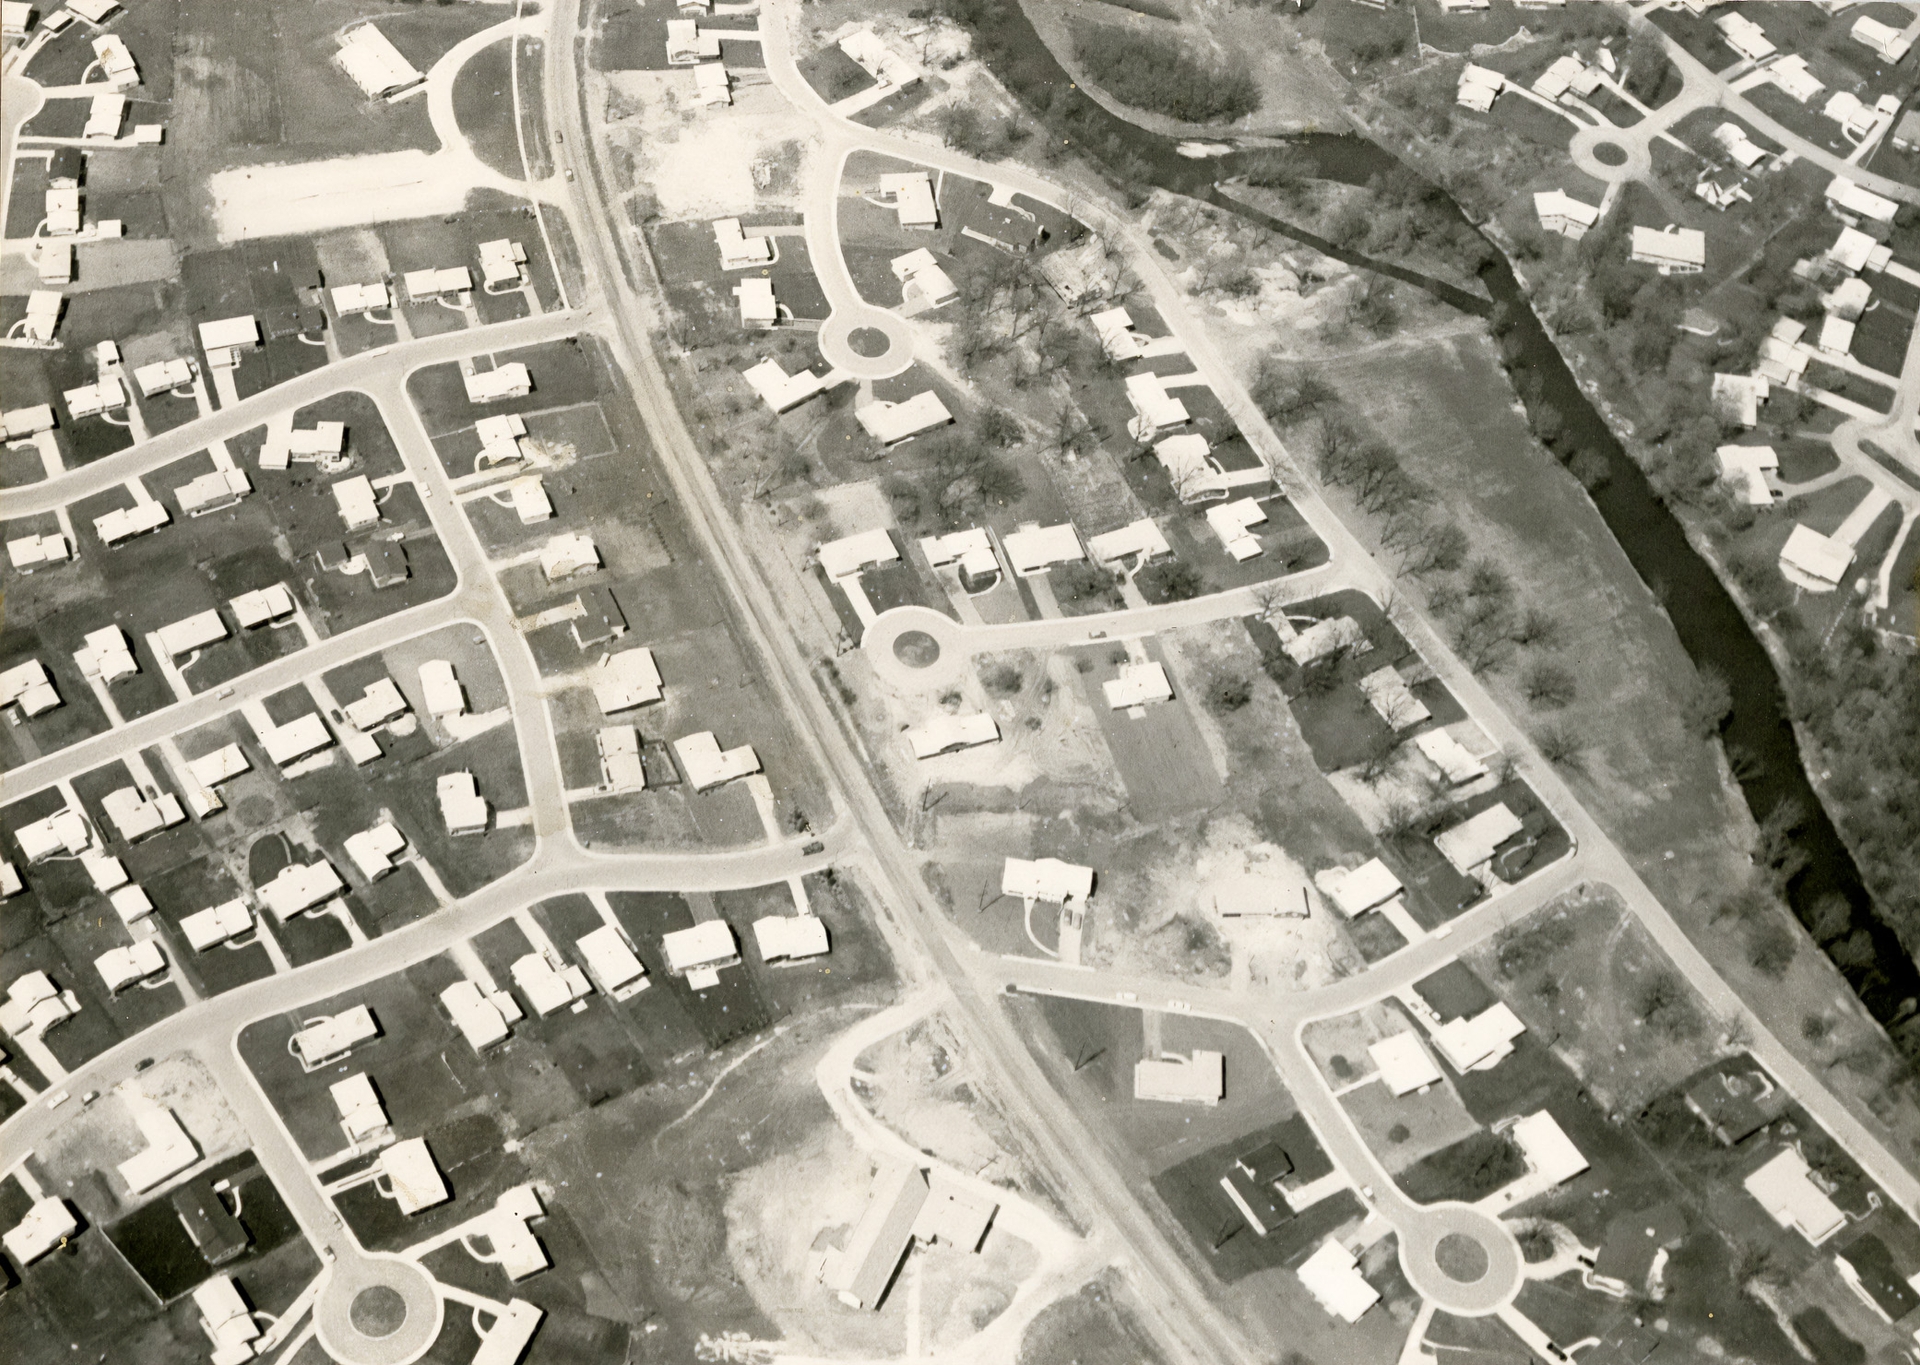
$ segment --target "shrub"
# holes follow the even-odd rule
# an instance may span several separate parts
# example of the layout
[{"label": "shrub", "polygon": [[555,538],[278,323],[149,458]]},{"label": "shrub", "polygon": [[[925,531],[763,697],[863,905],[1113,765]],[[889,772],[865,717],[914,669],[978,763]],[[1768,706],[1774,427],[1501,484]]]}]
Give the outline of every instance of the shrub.
[{"label": "shrub", "polygon": [[1552,725],[1543,728],[1539,733],[1536,741],[1542,756],[1555,765],[1571,768],[1577,767],[1585,745],[1579,734],[1570,727],[1562,725]]},{"label": "shrub", "polygon": [[1148,566],[1139,573],[1136,580],[1142,592],[1150,601],[1165,602],[1189,600],[1200,595],[1206,585],[1199,573],[1189,564],[1178,560]]},{"label": "shrub", "polygon": [[1577,681],[1572,671],[1563,664],[1550,660],[1535,662],[1528,667],[1522,679],[1523,690],[1529,701],[1540,706],[1558,708],[1570,704],[1577,692]]},{"label": "shrub", "polygon": [[1010,697],[1018,694],[1024,688],[1024,678],[1021,671],[1011,665],[1002,663],[991,666],[982,673],[982,683],[989,692],[999,697]]},{"label": "shrub", "polygon": [[1777,980],[1785,976],[1798,952],[1798,937],[1793,931],[1778,923],[1769,921],[1756,927],[1749,939],[1748,952],[1750,964],[1764,975]]},{"label": "shrub", "polygon": [[1049,575],[1050,584],[1058,601],[1089,604],[1102,609],[1117,610],[1125,604],[1119,589],[1119,577],[1111,571],[1086,562],[1058,566]]},{"label": "shrub", "polygon": [[1024,438],[1024,430],[1019,420],[1003,408],[993,407],[986,410],[979,421],[979,433],[982,440],[997,447],[1006,447],[1017,444]]},{"label": "shrub", "polygon": [[1126,104],[1187,122],[1231,122],[1254,112],[1261,104],[1258,88],[1245,64],[1220,61],[1159,37],[1108,24],[1070,22],[1075,57],[1090,79]]},{"label": "shrub", "polygon": [[1230,675],[1215,680],[1207,693],[1207,705],[1218,714],[1229,714],[1245,707],[1251,699],[1251,686],[1249,680],[1235,675]]}]

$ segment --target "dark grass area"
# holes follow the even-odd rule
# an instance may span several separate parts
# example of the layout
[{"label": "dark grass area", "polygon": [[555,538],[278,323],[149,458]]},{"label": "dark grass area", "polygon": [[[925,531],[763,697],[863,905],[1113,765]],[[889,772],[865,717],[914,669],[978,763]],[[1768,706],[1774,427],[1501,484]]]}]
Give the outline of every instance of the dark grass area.
[{"label": "dark grass area", "polygon": [[1211,1273],[1229,1285],[1258,1272],[1279,1267],[1296,1268],[1329,1236],[1364,1213],[1358,1198],[1352,1190],[1343,1190],[1298,1212],[1263,1237],[1251,1230],[1218,1183],[1236,1156],[1269,1140],[1278,1141],[1301,1170],[1301,1160],[1295,1155],[1305,1131],[1304,1121],[1297,1118],[1250,1136],[1241,1143],[1200,1154],[1153,1177],[1153,1187],[1204,1258]]},{"label": "dark grass area", "polygon": [[[109,1239],[156,1296],[165,1303],[179,1297],[214,1273],[193,1243],[168,1197],[156,1198],[104,1230]],[[232,1180],[235,1189],[221,1200],[230,1213],[235,1213],[250,1238],[246,1249],[239,1257],[220,1266],[218,1271],[246,1278],[246,1269],[288,1242],[300,1239],[299,1227],[271,1181],[257,1165],[251,1152],[242,1152],[197,1174],[191,1183],[202,1186]],[[306,1258],[318,1269],[317,1258],[309,1250]]]}]

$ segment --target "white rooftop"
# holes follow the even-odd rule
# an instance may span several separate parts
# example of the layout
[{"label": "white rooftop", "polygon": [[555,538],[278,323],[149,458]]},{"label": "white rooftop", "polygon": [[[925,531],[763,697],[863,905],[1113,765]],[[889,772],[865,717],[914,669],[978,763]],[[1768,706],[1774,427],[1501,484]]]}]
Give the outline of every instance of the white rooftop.
[{"label": "white rooftop", "polygon": [[383,1148],[376,1164],[378,1176],[403,1214],[410,1215],[444,1202],[450,1197],[450,1192],[423,1138],[416,1137]]},{"label": "white rooftop", "polygon": [[1110,708],[1118,710],[1131,708],[1173,699],[1173,691],[1163,665],[1157,661],[1129,662],[1121,666],[1117,677],[1104,683],[1103,690]]},{"label": "white rooftop", "polygon": [[1134,1093],[1136,1099],[1199,1104],[1210,1107],[1218,1104],[1224,1094],[1224,1058],[1221,1052],[1196,1049],[1190,1057],[1172,1055],[1142,1059],[1135,1064]]},{"label": "white rooftop", "polygon": [[1091,867],[1070,864],[1055,858],[1031,860],[1008,857],[1003,868],[1002,894],[1028,901],[1041,901],[1064,904],[1070,901],[1085,901],[1091,894],[1094,872]]},{"label": "white rooftop", "polygon": [[755,921],[753,927],[757,945],[763,960],[769,962],[780,960],[796,961],[822,955],[829,951],[828,933],[824,922],[812,915],[766,916]]},{"label": "white rooftop", "polygon": [[883,445],[892,445],[951,422],[953,417],[935,391],[928,390],[902,402],[877,401],[855,410],[855,418],[867,432]]},{"label": "white rooftop", "polygon": [[670,971],[678,974],[705,967],[710,968],[728,964],[738,958],[738,947],[731,927],[725,920],[711,920],[701,922],[689,928],[668,933],[661,938]]},{"label": "white rooftop", "polygon": [[1818,1245],[1846,1225],[1846,1215],[1813,1179],[1810,1166],[1797,1148],[1788,1147],[1744,1179],[1745,1188],[1780,1226],[1798,1231],[1812,1244]]},{"label": "white rooftop", "polygon": [[1022,528],[1004,537],[1003,544],[1015,574],[1024,577],[1043,571],[1057,564],[1084,561],[1086,552],[1071,521],[1050,526]]},{"label": "white rooftop", "polygon": [[1358,1321],[1382,1296],[1359,1272],[1357,1259],[1337,1241],[1329,1239],[1297,1268],[1296,1273],[1301,1282],[1328,1313],[1351,1324]]},{"label": "white rooftop", "polygon": [[677,759],[696,793],[760,771],[760,760],[750,744],[723,751],[711,731],[704,731],[673,741],[673,748]]},{"label": "white rooftop", "polygon": [[821,544],[818,551],[820,564],[829,579],[836,580],[855,575],[868,566],[897,561],[900,553],[890,533],[883,527]]},{"label": "white rooftop", "polygon": [[1442,1079],[1442,1074],[1414,1031],[1404,1031],[1370,1044],[1368,1050],[1383,1082],[1396,1097],[1417,1091]]},{"label": "white rooftop", "polygon": [[907,731],[907,738],[916,758],[925,759],[941,754],[978,745],[996,742],[1000,738],[997,724],[991,716],[980,712],[961,715],[942,713]]}]

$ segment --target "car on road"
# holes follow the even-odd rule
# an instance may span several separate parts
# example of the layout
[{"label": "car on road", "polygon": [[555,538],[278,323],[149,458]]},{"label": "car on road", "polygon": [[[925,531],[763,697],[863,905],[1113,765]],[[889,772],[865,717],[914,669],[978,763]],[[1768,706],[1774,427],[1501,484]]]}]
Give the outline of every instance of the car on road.
[{"label": "car on road", "polygon": [[134,1070],[136,1073],[140,1073],[152,1067],[155,1063],[155,1059],[151,1057],[147,1057],[139,1060],[135,1063]]},{"label": "car on road", "polygon": [[804,845],[802,850],[803,856],[814,856],[825,852],[825,844],[819,840],[813,840]]}]

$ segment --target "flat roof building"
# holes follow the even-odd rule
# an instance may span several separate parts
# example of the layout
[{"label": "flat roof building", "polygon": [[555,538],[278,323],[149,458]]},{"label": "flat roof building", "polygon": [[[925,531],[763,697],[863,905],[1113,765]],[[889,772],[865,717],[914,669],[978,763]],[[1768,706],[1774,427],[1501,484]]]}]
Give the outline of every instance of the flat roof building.
[{"label": "flat roof building", "polygon": [[17,978],[9,985],[5,1001],[0,1001],[0,1030],[15,1038],[37,1038],[79,1012],[78,998],[72,990],[59,990],[46,972],[35,970]]},{"label": "flat roof building", "polygon": [[902,286],[904,308],[914,312],[940,307],[959,298],[959,290],[928,248],[919,248],[890,261],[890,269]]},{"label": "flat roof building", "polygon": [[874,439],[884,446],[892,446],[952,422],[952,416],[935,391],[927,390],[903,402],[877,401],[856,409],[855,418]]},{"label": "flat roof building", "polygon": [[1458,105],[1482,113],[1490,111],[1498,96],[1505,89],[1505,78],[1501,73],[1468,62],[1463,68],[1457,82],[1456,101]]},{"label": "flat roof building", "polygon": [[378,1036],[378,1024],[368,1006],[358,1005],[334,1015],[305,1021],[305,1026],[289,1039],[289,1050],[309,1071],[347,1055],[353,1047]]},{"label": "flat roof building", "polygon": [[1783,576],[1796,586],[1813,593],[1827,593],[1838,587],[1854,560],[1854,548],[1797,522],[1779,554],[1779,563]]},{"label": "flat roof building", "polygon": [[1588,1169],[1590,1164],[1564,1132],[1549,1111],[1543,1109],[1514,1121],[1509,1134],[1517,1145],[1538,1184],[1550,1187],[1563,1183]]},{"label": "flat roof building", "polygon": [[284,725],[255,726],[258,738],[272,760],[283,768],[330,747],[333,742],[331,734],[317,712],[309,712]]},{"label": "flat roof building", "polygon": [[1152,339],[1133,330],[1133,321],[1126,308],[1116,307],[1089,315],[1087,320],[1094,330],[1104,352],[1112,361],[1123,362],[1138,359],[1144,355]]},{"label": "flat roof building", "polygon": [[495,1317],[470,1365],[519,1365],[544,1315],[544,1310],[526,1301],[515,1298],[509,1301],[505,1312]]},{"label": "flat roof building", "polygon": [[346,73],[369,98],[388,98],[422,83],[426,77],[407,60],[375,25],[368,23],[351,30],[342,40],[335,58]]},{"label": "flat roof building", "polygon": [[1599,208],[1573,198],[1562,189],[1557,188],[1550,191],[1535,192],[1534,199],[1536,213],[1541,227],[1575,241],[1580,240],[1598,222]]},{"label": "flat roof building", "polygon": [[101,414],[126,405],[127,398],[119,379],[112,376],[101,376],[95,382],[64,391],[63,399],[73,420]]},{"label": "flat roof building", "polygon": [[1744,60],[1756,63],[1774,55],[1777,49],[1765,35],[1759,24],[1741,14],[1727,14],[1713,21],[1714,26],[1720,30],[1729,46]]},{"label": "flat roof building", "polygon": [[242,315],[200,324],[198,330],[202,348],[208,352],[238,349],[252,349],[260,343],[259,325],[253,315]]},{"label": "flat roof building", "polygon": [[542,1017],[570,1007],[591,992],[592,987],[585,973],[576,965],[553,962],[545,952],[534,952],[522,956],[511,963],[510,972],[515,983],[523,992],[537,1015]]},{"label": "flat roof building", "polygon": [[183,917],[179,926],[194,951],[203,952],[239,937],[253,928],[252,912],[243,900],[234,899]]},{"label": "flat roof building", "polygon": [[393,869],[397,858],[407,847],[405,837],[390,820],[384,820],[370,828],[350,836],[344,842],[344,851],[362,875],[371,883]]},{"label": "flat roof building", "polygon": [[997,742],[1000,737],[996,721],[986,713],[975,712],[962,715],[940,714],[906,732],[909,744],[916,759],[924,759],[979,745]]},{"label": "flat roof building", "polygon": [[673,742],[673,750],[681,768],[697,793],[732,780],[760,772],[761,764],[756,752],[749,744],[723,751],[711,730],[690,735]]},{"label": "flat roof building", "polygon": [[440,1000],[453,1022],[476,1052],[508,1037],[510,1020],[521,1018],[519,1009],[504,992],[486,993],[473,981],[459,981],[447,988],[440,994]]},{"label": "flat roof building", "polygon": [[638,791],[645,788],[645,771],[638,731],[633,725],[617,725],[599,728],[595,741],[605,787],[612,792]]},{"label": "flat roof building", "polygon": [[250,764],[238,743],[230,743],[215,751],[188,763],[189,774],[196,783],[206,787],[212,787],[250,770]]},{"label": "flat roof building", "polygon": [[147,1144],[141,1152],[118,1165],[119,1172],[133,1194],[141,1195],[199,1160],[199,1151],[171,1110],[148,1101],[141,1100],[131,1105],[133,1118]]},{"label": "flat roof building", "polygon": [[106,894],[127,883],[128,876],[120,859],[102,852],[85,852],[80,855],[80,862],[98,892]]},{"label": "flat roof building", "polygon": [[719,107],[732,105],[731,82],[724,62],[714,61],[698,64],[692,68],[695,85],[696,100],[706,107]]},{"label": "flat roof building", "polygon": [[1630,258],[1634,262],[1654,265],[1661,275],[1698,273],[1704,269],[1705,237],[1702,231],[1669,225],[1665,230],[1636,226],[1632,228]]},{"label": "flat roof building", "polygon": [[1820,1245],[1846,1225],[1846,1215],[1815,1180],[1810,1166],[1797,1148],[1787,1147],[1744,1179],[1745,1188],[1781,1227],[1797,1231],[1813,1245]]},{"label": "flat roof building", "polygon": [[123,922],[130,926],[153,912],[154,906],[144,889],[136,885],[130,884],[113,891],[109,897],[109,903]]},{"label": "flat roof building", "polygon": [[1047,571],[1057,564],[1081,562],[1086,559],[1086,552],[1072,523],[1067,522],[1049,526],[1026,526],[1006,536],[1003,545],[1014,572],[1018,577],[1030,577]]},{"label": "flat roof building", "polygon": [[528,260],[527,252],[522,244],[508,239],[500,239],[478,244],[478,251],[484,285],[490,288],[495,286],[520,283]]},{"label": "flat roof building", "polygon": [[450,266],[419,269],[403,273],[402,281],[410,301],[418,302],[437,299],[445,295],[470,292],[474,286],[471,272],[466,266]]},{"label": "flat roof building", "polygon": [[33,341],[52,342],[64,305],[63,295],[54,290],[33,290],[28,293],[27,307],[23,330],[26,338]]},{"label": "flat roof building", "polygon": [[1358,683],[1359,689],[1379,716],[1396,732],[1431,719],[1431,711],[1414,693],[1395,667],[1388,665],[1363,676]]},{"label": "flat roof building", "polygon": [[310,864],[289,863],[271,880],[257,888],[259,895],[276,918],[284,922],[300,914],[309,912],[345,891],[347,886],[328,861],[322,858]]},{"label": "flat roof building", "polygon": [[533,387],[530,372],[523,362],[510,362],[490,370],[465,376],[465,388],[469,402],[477,404],[528,395]]},{"label": "flat roof building", "polygon": [[1445,1060],[1458,1072],[1489,1070],[1514,1051],[1513,1043],[1526,1031],[1524,1025],[1505,1002],[1500,1001],[1473,1017],[1460,1016],[1430,1028],[1430,1038]]},{"label": "flat roof building", "polygon": [[489,822],[490,806],[479,793],[473,773],[464,771],[441,775],[436,781],[436,796],[448,833],[456,836],[484,832]]},{"label": "flat roof building", "polygon": [[579,938],[575,946],[587,974],[602,991],[617,1000],[625,999],[648,987],[645,967],[622,932],[615,925],[607,924]]},{"label": "flat roof building", "polygon": [[825,923],[811,913],[791,916],[767,916],[756,920],[753,925],[756,943],[764,962],[771,963],[778,961],[796,962],[829,953],[829,938]]},{"label": "flat roof building", "polygon": [[1124,710],[1173,699],[1173,691],[1163,665],[1155,660],[1122,664],[1116,678],[1103,683],[1103,692],[1111,709]]},{"label": "flat roof building", "polygon": [[1403,891],[1402,884],[1382,860],[1375,858],[1352,870],[1332,869],[1316,878],[1326,896],[1345,918],[1352,919],[1387,902]]},{"label": "flat roof building", "polygon": [[1216,1106],[1224,1095],[1224,1061],[1222,1053],[1196,1049],[1190,1057],[1172,1055],[1142,1059],[1134,1065],[1134,1095],[1135,1099]]},{"label": "flat roof building", "polygon": [[199,476],[173,490],[182,513],[194,517],[231,506],[252,491],[248,475],[239,468],[214,470]]},{"label": "flat roof building", "polygon": [[216,1275],[211,1280],[194,1285],[194,1307],[200,1316],[200,1329],[213,1344],[213,1358],[220,1365],[228,1365],[253,1359],[253,1345],[261,1336],[261,1327],[253,1319],[253,1311],[240,1296],[231,1275]]},{"label": "flat roof building", "polygon": [[168,792],[150,800],[136,787],[129,786],[109,793],[101,799],[102,809],[124,840],[131,843],[158,831],[185,823],[186,816],[177,797]]},{"label": "flat roof building", "polygon": [[1912,48],[1912,42],[1902,30],[1868,16],[1860,16],[1849,31],[1853,40],[1869,48],[1890,64],[1898,64]]},{"label": "flat roof building", "polygon": [[250,591],[231,599],[229,606],[242,630],[251,629],[290,617],[294,614],[296,605],[288,588],[283,583],[276,583],[263,588]]},{"label": "flat roof building", "polygon": [[1137,439],[1148,440],[1158,430],[1181,425],[1189,421],[1189,414],[1183,403],[1168,392],[1160,376],[1150,373],[1128,376],[1125,382],[1126,397],[1137,416],[1130,428]]},{"label": "flat roof building", "polygon": [[129,946],[116,947],[96,958],[94,964],[110,995],[115,995],[128,986],[153,979],[167,970],[167,962],[157,942],[152,939],[143,939]]},{"label": "flat roof building", "polygon": [[110,547],[137,536],[150,533],[170,523],[170,515],[163,504],[156,501],[137,502],[132,508],[117,509],[94,520],[94,529],[104,544]]},{"label": "flat roof building", "polygon": [[663,696],[662,679],[650,648],[640,647],[607,654],[590,672],[591,685],[602,714],[611,715],[638,706],[660,701]]},{"label": "flat roof building", "polygon": [[821,569],[831,581],[857,576],[865,568],[899,560],[900,553],[889,531],[883,528],[875,529],[821,544],[817,552]]},{"label": "flat roof building", "polygon": [[1135,556],[1137,568],[1160,556],[1171,553],[1169,545],[1155,522],[1150,518],[1140,518],[1118,529],[1091,537],[1086,541],[1086,548],[1095,562],[1105,564]]},{"label": "flat roof building", "polygon": [[691,982],[695,974],[705,972],[710,985],[718,969],[736,964],[739,960],[738,946],[731,926],[724,919],[699,922],[688,928],[667,933],[662,938],[662,946],[670,974],[687,976]]},{"label": "flat roof building", "polygon": [[19,826],[15,831],[15,839],[28,863],[33,864],[59,853],[73,857],[92,846],[92,835],[85,818],[72,808],[63,808],[42,819]]},{"label": "flat roof building", "polygon": [[424,1139],[416,1137],[390,1145],[382,1150],[375,1164],[375,1184],[380,1193],[393,1200],[403,1214],[408,1216],[447,1201],[452,1196]]},{"label": "flat roof building", "polygon": [[1004,863],[1001,894],[1020,899],[1025,903],[1044,902],[1064,905],[1070,902],[1085,902],[1091,895],[1095,871],[1090,867],[1071,864],[1055,858],[1031,860],[1008,857]]},{"label": "flat roof building", "polygon": [[738,301],[741,324],[746,327],[770,329],[779,322],[779,310],[771,279],[763,277],[748,277],[741,280],[731,291]]},{"label": "flat roof building", "polygon": [[783,371],[778,361],[769,358],[743,371],[742,376],[775,413],[783,412],[822,391],[825,386],[823,377],[804,369],[790,376]]},{"label": "flat roof building", "polygon": [[539,552],[539,562],[548,583],[562,581],[577,574],[593,571],[601,567],[601,557],[591,536],[584,533],[570,532],[551,537]]},{"label": "flat roof building", "polygon": [[1381,1080],[1396,1097],[1420,1091],[1442,1079],[1442,1073],[1422,1044],[1417,1033],[1407,1030],[1369,1044],[1368,1052],[1376,1067]]},{"label": "flat roof building", "polygon": [[61,700],[43,664],[38,659],[32,659],[0,673],[0,707],[16,705],[25,717],[31,718],[60,706]]},{"label": "flat roof building", "polygon": [[452,663],[445,660],[431,660],[419,665],[418,678],[424,694],[428,713],[436,719],[464,714],[467,708],[464,691],[458,680]]},{"label": "flat roof building", "polygon": [[1326,1312],[1350,1324],[1357,1322],[1382,1296],[1360,1273],[1357,1259],[1337,1241],[1329,1239],[1299,1266],[1296,1273],[1302,1284]]},{"label": "flat roof building", "polygon": [[376,524],[381,520],[375,491],[366,475],[357,475],[332,484],[331,488],[341,520],[349,532],[359,530]]},{"label": "flat roof building", "polygon": [[24,1268],[60,1246],[79,1231],[79,1223],[71,1207],[62,1198],[46,1197],[34,1201],[19,1223],[0,1236],[0,1243],[17,1264]]},{"label": "flat roof building", "polygon": [[7,440],[23,439],[54,428],[56,424],[54,409],[50,404],[44,403],[10,410],[0,415],[0,431]]},{"label": "flat roof building", "polygon": [[554,514],[553,506],[545,490],[543,480],[538,474],[513,480],[508,489],[512,507],[522,525],[534,525],[551,518]]},{"label": "flat roof building", "polygon": [[763,234],[746,235],[738,218],[725,218],[713,221],[712,226],[723,270],[734,270],[772,263],[774,257],[771,238]]},{"label": "flat roof building", "polygon": [[882,198],[895,208],[899,226],[903,228],[930,230],[939,227],[939,216],[935,191],[929,174],[926,170],[900,173],[884,173],[879,178],[879,191]]},{"label": "flat roof building", "polygon": [[1434,846],[1460,874],[1468,875],[1489,862],[1500,845],[1522,833],[1525,825],[1502,801],[1434,837]]},{"label": "flat roof building", "polygon": [[965,580],[975,581],[991,577],[998,578],[1000,565],[987,530],[982,527],[974,527],[944,535],[922,538],[918,543],[931,568],[938,568],[957,563]]},{"label": "flat roof building", "polygon": [[368,685],[361,697],[345,705],[341,711],[349,724],[360,731],[369,731],[406,713],[408,708],[405,698],[390,676],[381,676]]},{"label": "flat roof building", "polygon": [[1825,196],[1830,208],[1843,217],[1891,224],[1898,207],[1898,203],[1863,188],[1853,181],[1844,177],[1836,177],[1828,186]]}]

